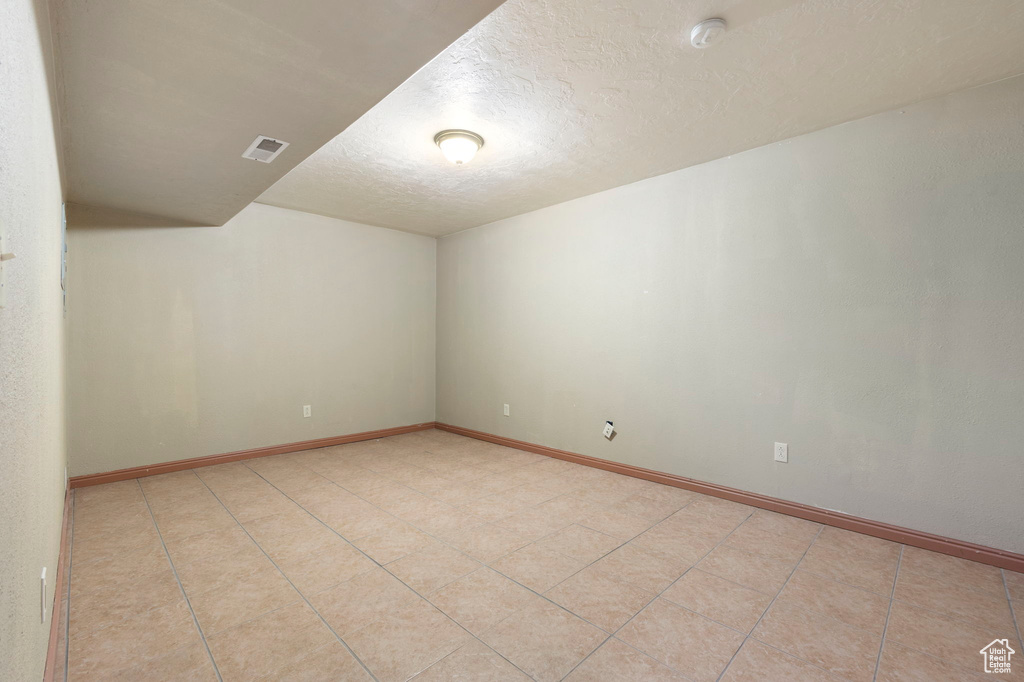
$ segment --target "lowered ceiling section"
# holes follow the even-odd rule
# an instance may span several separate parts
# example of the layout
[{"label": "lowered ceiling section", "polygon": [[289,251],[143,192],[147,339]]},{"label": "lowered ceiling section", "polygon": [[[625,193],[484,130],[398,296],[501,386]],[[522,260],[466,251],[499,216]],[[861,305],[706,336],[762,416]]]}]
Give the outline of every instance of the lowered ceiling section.
[{"label": "lowered ceiling section", "polygon": [[[62,135],[70,201],[169,218],[187,224],[221,225],[302,160],[329,141],[500,4],[500,0],[305,0],[298,2],[259,0],[54,0],[62,77]],[[272,163],[257,163],[241,156],[259,134],[291,143]]]}]

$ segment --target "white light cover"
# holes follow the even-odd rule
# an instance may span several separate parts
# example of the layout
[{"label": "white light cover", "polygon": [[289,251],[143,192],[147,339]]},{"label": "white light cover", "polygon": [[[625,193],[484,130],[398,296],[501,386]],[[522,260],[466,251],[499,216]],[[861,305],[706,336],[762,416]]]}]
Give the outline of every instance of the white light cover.
[{"label": "white light cover", "polygon": [[472,133],[450,132],[439,136],[438,145],[447,160],[459,166],[472,160],[481,146],[481,139]]}]

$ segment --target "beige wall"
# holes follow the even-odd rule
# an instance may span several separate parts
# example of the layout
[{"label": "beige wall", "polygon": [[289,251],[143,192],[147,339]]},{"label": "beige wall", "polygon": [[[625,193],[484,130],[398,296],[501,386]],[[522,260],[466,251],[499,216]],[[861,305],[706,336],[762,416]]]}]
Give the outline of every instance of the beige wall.
[{"label": "beige wall", "polygon": [[[438,247],[438,419],[444,422],[783,498],[1024,553],[1024,206],[1024,77],[886,113],[443,238]],[[773,441],[789,442],[790,463],[772,460]],[[600,437],[604,420],[613,420],[620,434],[611,443]],[[502,417],[502,403],[511,404],[511,417]]]},{"label": "beige wall", "polygon": [[[167,227],[127,216],[77,208],[69,211],[69,371],[68,419],[71,474],[78,475],[434,420],[435,240],[254,203],[222,227]],[[312,418],[301,416],[304,404],[312,404]]]},{"label": "beige wall", "polygon": [[6,0],[0,4],[0,150],[0,232],[3,236],[3,251],[15,253],[16,259],[4,262],[6,305],[0,311],[0,680],[36,680],[42,677],[53,608],[43,623],[40,618],[40,572],[45,565],[48,577],[47,601],[52,608],[64,497],[64,363],[62,302],[60,283],[61,217],[62,196],[49,74],[51,51],[45,1]]}]

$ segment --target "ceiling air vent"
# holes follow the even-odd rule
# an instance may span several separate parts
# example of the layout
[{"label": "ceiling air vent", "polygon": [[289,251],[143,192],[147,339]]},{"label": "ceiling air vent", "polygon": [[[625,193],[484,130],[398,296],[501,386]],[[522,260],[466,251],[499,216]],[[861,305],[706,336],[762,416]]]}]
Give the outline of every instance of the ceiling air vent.
[{"label": "ceiling air vent", "polygon": [[290,143],[265,136],[258,136],[242,155],[243,157],[265,163],[269,163],[275,159]]}]

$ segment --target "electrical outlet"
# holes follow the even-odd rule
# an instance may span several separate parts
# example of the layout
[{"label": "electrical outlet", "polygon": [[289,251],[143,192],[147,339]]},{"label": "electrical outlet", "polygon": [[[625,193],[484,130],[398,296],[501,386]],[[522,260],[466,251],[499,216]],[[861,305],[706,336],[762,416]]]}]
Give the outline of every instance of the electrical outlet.
[{"label": "electrical outlet", "polygon": [[774,460],[777,462],[788,463],[788,444],[776,442],[774,445]]},{"label": "electrical outlet", "polygon": [[614,427],[612,421],[606,421],[605,425],[602,432],[604,437],[610,439],[613,435],[614,431]]},{"label": "electrical outlet", "polygon": [[46,586],[46,575],[47,571],[46,567],[43,567],[41,572],[40,585],[41,592],[40,593],[41,623],[45,623],[47,615],[46,600],[47,591]]},{"label": "electrical outlet", "polygon": [[303,418],[307,418],[311,417],[311,405],[304,405],[303,408]]},{"label": "electrical outlet", "polygon": [[509,404],[504,404],[503,407],[503,413],[505,417],[509,417],[510,415],[510,408]]}]

